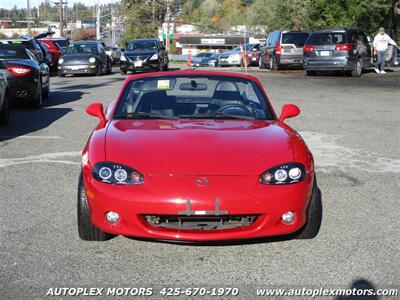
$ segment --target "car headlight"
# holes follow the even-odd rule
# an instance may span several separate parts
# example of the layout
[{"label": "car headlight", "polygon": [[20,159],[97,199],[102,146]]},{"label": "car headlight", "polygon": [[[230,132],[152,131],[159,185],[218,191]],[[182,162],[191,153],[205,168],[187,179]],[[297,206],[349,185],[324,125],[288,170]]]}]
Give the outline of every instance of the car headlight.
[{"label": "car headlight", "polygon": [[95,63],[96,62],[96,58],[94,57],[90,57],[89,60],[90,63]]},{"label": "car headlight", "polygon": [[127,61],[127,57],[126,59],[125,55],[122,54],[120,58],[120,61]]},{"label": "car headlight", "polygon": [[279,165],[269,169],[263,173],[260,177],[260,182],[264,184],[288,184],[295,183],[305,180],[306,173],[304,165],[300,163],[295,163],[291,162],[293,163],[288,163]]},{"label": "car headlight", "polygon": [[158,59],[158,54],[157,53],[153,54],[150,58],[150,60],[154,60]]},{"label": "car headlight", "polygon": [[144,178],[142,174],[136,170],[132,168],[116,163],[107,162],[100,162],[95,165],[92,172],[93,177],[97,180],[105,183],[114,184],[141,184],[144,182]]},{"label": "car headlight", "polygon": [[63,57],[62,59],[61,57],[58,61],[58,64],[62,64],[64,61]]}]

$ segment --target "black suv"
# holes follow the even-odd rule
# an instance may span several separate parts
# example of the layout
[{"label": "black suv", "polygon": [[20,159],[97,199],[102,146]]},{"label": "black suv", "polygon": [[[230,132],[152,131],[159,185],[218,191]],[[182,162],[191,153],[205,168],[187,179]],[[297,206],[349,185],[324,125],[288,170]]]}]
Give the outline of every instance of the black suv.
[{"label": "black suv", "polygon": [[316,71],[344,71],[349,73],[353,76],[361,76],[363,69],[371,67],[371,58],[373,45],[371,36],[361,29],[355,28],[345,29],[332,29],[313,32],[307,41],[304,47],[304,67],[309,75],[315,75]]},{"label": "black suv", "polygon": [[120,62],[120,66],[121,74],[125,74],[129,71],[135,72],[136,71],[143,71],[147,70],[152,71],[158,70],[159,71],[163,71],[168,70],[169,59],[168,58],[168,53],[165,49],[161,42],[157,39],[136,39],[129,42],[125,50],[124,54],[121,55]]}]

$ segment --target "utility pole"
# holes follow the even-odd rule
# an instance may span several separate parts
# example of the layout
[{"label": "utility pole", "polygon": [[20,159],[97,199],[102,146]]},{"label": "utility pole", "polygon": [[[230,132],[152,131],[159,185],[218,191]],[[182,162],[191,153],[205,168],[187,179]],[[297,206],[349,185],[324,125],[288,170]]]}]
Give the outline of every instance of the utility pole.
[{"label": "utility pole", "polygon": [[63,37],[64,37],[64,26],[63,9],[63,4],[67,4],[67,2],[63,2],[63,0],[60,0],[60,2],[52,2],[57,5],[58,5],[59,14],[60,22],[59,26],[60,32],[60,36]]},{"label": "utility pole", "polygon": [[111,42],[113,48],[115,44],[115,25],[116,21],[115,23],[116,17],[115,18],[114,6],[112,2],[111,7],[111,17],[112,21],[111,25],[112,43]]},{"label": "utility pole", "polygon": [[169,29],[170,13],[169,0],[167,0],[167,4],[166,21],[166,50],[169,51],[170,47]]},{"label": "utility pole", "polygon": [[96,19],[96,39],[99,41],[101,37],[100,36],[100,9],[99,4],[97,4]]},{"label": "utility pole", "polygon": [[27,26],[28,34],[28,38],[32,37],[31,36],[31,13],[30,0],[27,0],[27,5],[28,15]]}]

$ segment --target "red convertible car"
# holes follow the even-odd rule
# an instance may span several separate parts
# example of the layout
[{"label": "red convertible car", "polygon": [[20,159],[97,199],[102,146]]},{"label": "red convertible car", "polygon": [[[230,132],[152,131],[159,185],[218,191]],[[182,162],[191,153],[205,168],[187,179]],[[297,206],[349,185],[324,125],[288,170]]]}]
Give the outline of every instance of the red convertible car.
[{"label": "red convertible car", "polygon": [[106,240],[118,235],[165,240],[191,241],[195,242],[245,239],[292,234],[299,238],[314,238],[318,233],[322,216],[322,207],[320,194],[315,177],[313,157],[300,135],[284,123],[285,119],[299,115],[300,109],[292,104],[284,105],[281,114],[277,117],[260,82],[254,77],[222,72],[177,71],[152,73],[130,76],[124,83],[117,100],[111,103],[105,113],[101,103],[92,103],[87,108],[87,113],[99,118],[99,124],[90,137],[84,149],[78,195],[78,228],[80,238],[84,240]]}]

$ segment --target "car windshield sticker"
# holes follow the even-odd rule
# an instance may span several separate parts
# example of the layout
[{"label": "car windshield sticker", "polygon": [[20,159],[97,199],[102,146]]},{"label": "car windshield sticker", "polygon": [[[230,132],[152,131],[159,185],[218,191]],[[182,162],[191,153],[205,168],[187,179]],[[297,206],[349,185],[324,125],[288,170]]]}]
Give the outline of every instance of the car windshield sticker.
[{"label": "car windshield sticker", "polygon": [[157,83],[157,89],[169,89],[170,85],[169,87],[169,80],[158,80]]}]

